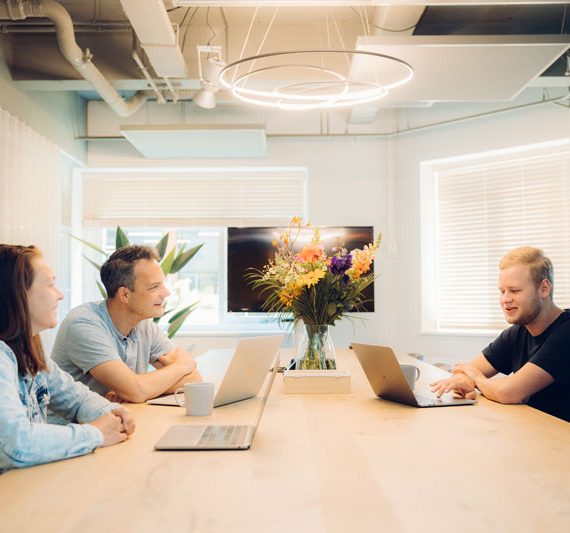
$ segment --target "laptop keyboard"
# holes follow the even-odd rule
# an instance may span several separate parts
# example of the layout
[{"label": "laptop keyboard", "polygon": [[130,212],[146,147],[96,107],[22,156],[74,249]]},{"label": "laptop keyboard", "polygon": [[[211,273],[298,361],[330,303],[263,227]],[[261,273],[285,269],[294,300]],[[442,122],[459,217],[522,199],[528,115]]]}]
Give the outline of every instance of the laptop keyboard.
[{"label": "laptop keyboard", "polygon": [[235,445],[242,443],[251,427],[249,426],[217,426],[211,425],[206,427],[199,439],[199,445],[210,445],[214,444]]},{"label": "laptop keyboard", "polygon": [[431,396],[417,393],[414,393],[415,396],[418,403],[418,404],[423,405],[434,406],[443,403],[443,400],[439,398],[435,397],[435,395]]}]

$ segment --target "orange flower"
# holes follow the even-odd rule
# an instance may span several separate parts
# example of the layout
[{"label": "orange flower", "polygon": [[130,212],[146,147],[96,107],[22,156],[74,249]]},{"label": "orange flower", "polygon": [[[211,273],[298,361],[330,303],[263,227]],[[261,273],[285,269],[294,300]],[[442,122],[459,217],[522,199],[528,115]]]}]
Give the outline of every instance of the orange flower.
[{"label": "orange flower", "polygon": [[302,249],[297,255],[297,259],[302,262],[314,262],[321,258],[324,254],[323,249],[321,245],[313,244],[309,244]]},{"label": "orange flower", "polygon": [[362,250],[357,249],[350,251],[353,257],[352,266],[346,273],[352,280],[359,279],[361,276],[369,271],[381,241],[381,234],[379,234],[376,240],[373,244],[364,246]]},{"label": "orange flower", "polygon": [[347,271],[347,273],[351,279],[359,279],[361,276],[369,271],[373,259],[365,254],[359,254],[354,261],[352,268]]}]

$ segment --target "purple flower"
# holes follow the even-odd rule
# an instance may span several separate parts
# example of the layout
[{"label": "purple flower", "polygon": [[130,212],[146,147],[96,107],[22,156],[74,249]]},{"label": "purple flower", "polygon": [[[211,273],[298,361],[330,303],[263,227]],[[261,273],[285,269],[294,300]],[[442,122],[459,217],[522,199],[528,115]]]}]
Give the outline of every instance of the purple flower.
[{"label": "purple flower", "polygon": [[345,273],[352,265],[352,254],[347,254],[343,256],[333,256],[331,259],[330,268],[330,272],[335,275],[341,275]]}]

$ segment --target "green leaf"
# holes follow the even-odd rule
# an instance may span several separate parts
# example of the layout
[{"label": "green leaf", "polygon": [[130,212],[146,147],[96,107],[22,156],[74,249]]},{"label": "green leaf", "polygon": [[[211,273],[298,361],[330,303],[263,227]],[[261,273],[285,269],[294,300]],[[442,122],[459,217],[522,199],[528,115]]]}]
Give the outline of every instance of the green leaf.
[{"label": "green leaf", "polygon": [[116,249],[124,248],[125,247],[130,245],[130,243],[125,233],[121,228],[120,226],[117,226],[115,242]]},{"label": "green leaf", "polygon": [[98,281],[96,281],[97,286],[103,298],[103,299],[107,299],[107,294],[105,289],[102,284]]},{"label": "green leaf", "polygon": [[176,309],[174,308],[170,308],[172,309],[165,310],[162,316],[162,317],[159,317],[159,319],[167,315],[171,313]]},{"label": "green leaf", "polygon": [[168,321],[170,323],[174,322],[176,320],[181,316],[186,313],[190,310],[193,310],[198,304],[198,302],[196,302],[176,312]]},{"label": "green leaf", "polygon": [[102,249],[94,244],[87,241],[76,236],[72,235],[71,236],[72,238],[82,243],[101,254],[105,256],[107,256],[106,252]]},{"label": "green leaf", "polygon": [[169,274],[171,272],[171,268],[175,257],[176,252],[176,248],[172,248],[168,254],[163,260],[161,263],[161,267],[165,276]]},{"label": "green leaf", "polygon": [[196,302],[181,312],[180,312],[175,315],[169,320],[169,324],[170,324],[168,328],[167,333],[168,338],[172,338],[180,328],[184,322],[194,309],[198,302]]},{"label": "green leaf", "polygon": [[92,260],[88,257],[82,254],[82,257],[99,271],[100,271],[101,267],[102,266]]},{"label": "green leaf", "polygon": [[167,232],[159,241],[156,246],[157,251],[159,256],[159,260],[160,262],[163,258],[166,252],[169,236]]},{"label": "green leaf", "polygon": [[155,317],[152,319],[154,323],[158,324],[162,319],[163,317],[172,312],[176,309],[174,308],[170,308],[172,309],[166,310],[164,311],[163,315],[162,315],[159,317]]},{"label": "green leaf", "polygon": [[169,272],[173,274],[181,270],[194,256],[202,247],[204,243],[202,243],[186,251],[179,254],[174,260],[172,264]]}]

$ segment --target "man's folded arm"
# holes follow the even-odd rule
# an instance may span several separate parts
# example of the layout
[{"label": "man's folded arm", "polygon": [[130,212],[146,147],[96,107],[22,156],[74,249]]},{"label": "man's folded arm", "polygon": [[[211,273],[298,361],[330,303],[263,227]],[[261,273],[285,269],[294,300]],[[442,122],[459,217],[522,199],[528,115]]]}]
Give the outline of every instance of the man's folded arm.
[{"label": "man's folded arm", "polygon": [[154,398],[167,391],[170,387],[193,370],[187,365],[177,363],[166,365],[155,371],[144,374],[135,374],[124,362],[117,360],[102,363],[92,368],[89,372],[95,379],[113,391],[123,400],[134,403],[141,403],[149,399]]},{"label": "man's folded arm", "polygon": [[477,368],[469,365],[458,365],[457,371],[464,373],[472,379],[479,390],[485,397],[503,404],[517,404],[522,403],[529,397],[551,384],[555,380],[550,374],[534,363],[528,362],[523,367],[508,376],[491,379]]}]

